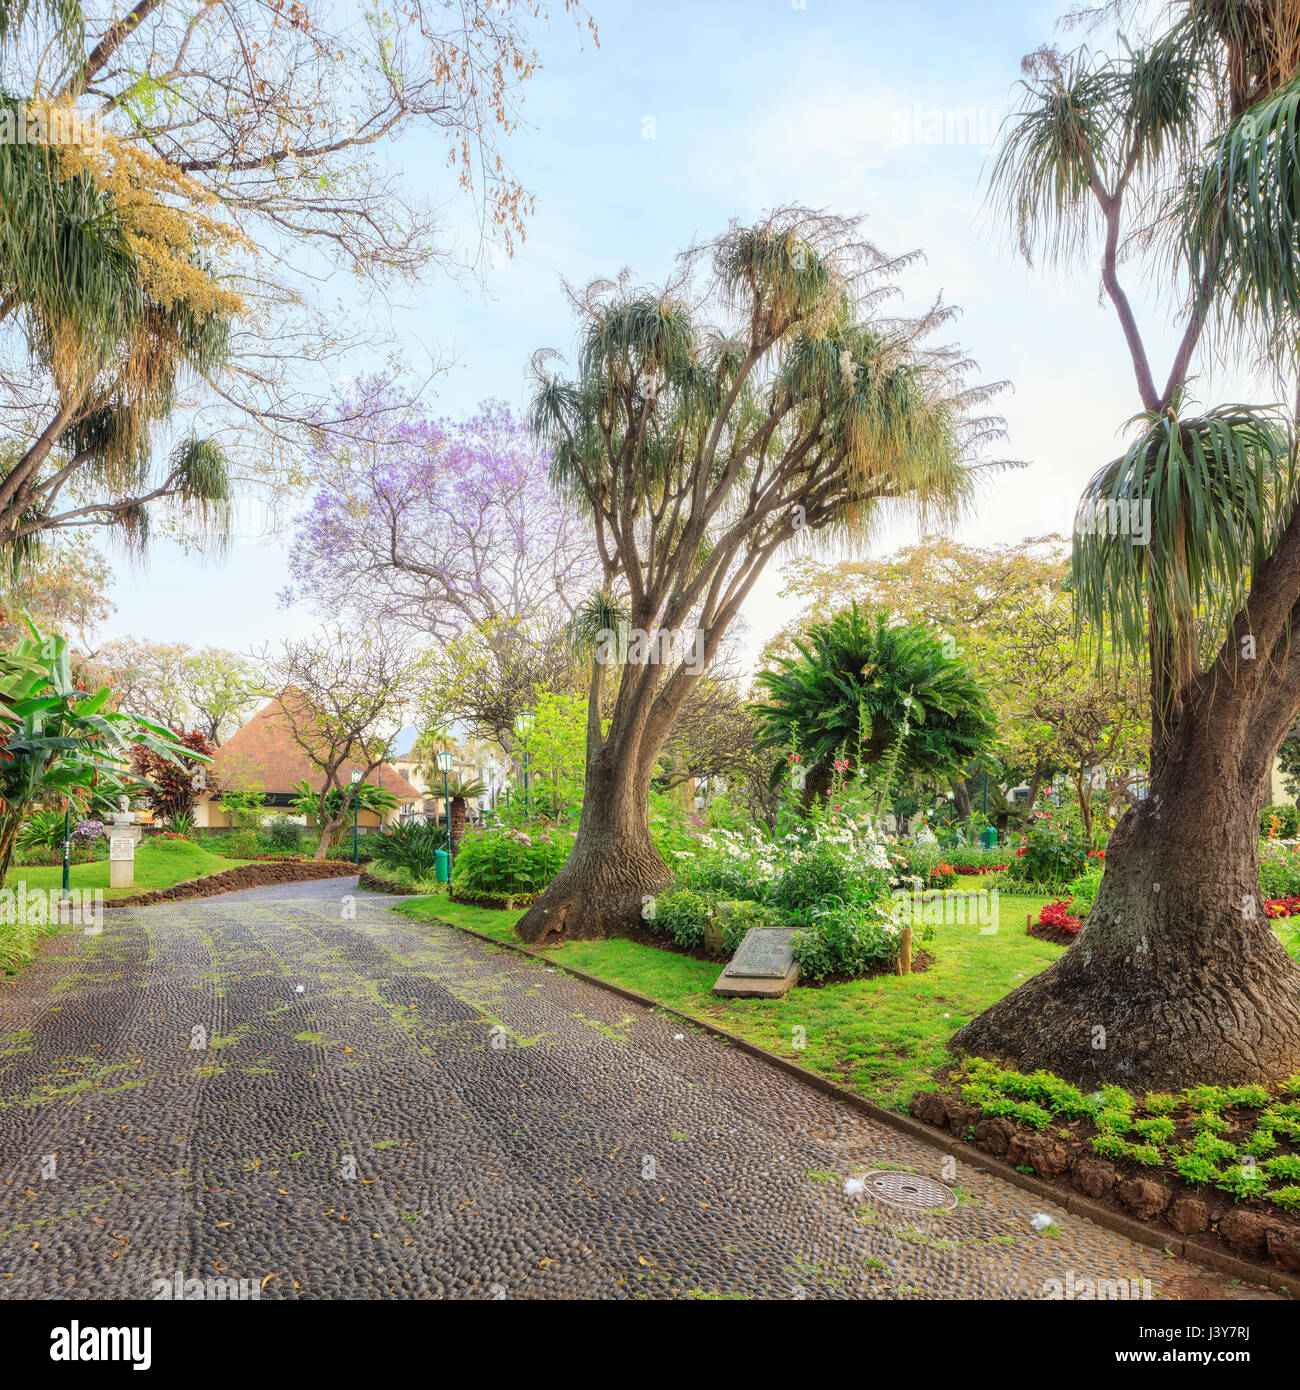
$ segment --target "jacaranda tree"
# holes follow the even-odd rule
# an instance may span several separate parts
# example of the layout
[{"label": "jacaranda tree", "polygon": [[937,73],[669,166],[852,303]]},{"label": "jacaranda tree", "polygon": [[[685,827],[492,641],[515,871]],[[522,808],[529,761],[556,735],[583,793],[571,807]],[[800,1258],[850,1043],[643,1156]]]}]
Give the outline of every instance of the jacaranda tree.
[{"label": "jacaranda tree", "polygon": [[[578,835],[568,862],[518,925],[522,938],[610,936],[639,921],[645,896],[666,888],[670,876],[648,830],[648,793],[657,760],[678,715],[766,564],[783,544],[865,535],[883,503],[895,501],[955,514],[970,494],[972,453],[998,426],[968,414],[989,392],[965,387],[966,360],[952,350],[926,349],[925,339],[948,315],[940,308],[918,321],[885,318],[878,309],[903,264],[861,240],[856,222],[791,207],[750,226],[733,225],[715,240],[684,255],[679,274],[661,289],[598,280],[574,298],[580,337],[576,377],[549,375],[540,353],[532,421],[554,452],[553,482],[594,527],[603,580],[595,605],[619,621],[592,646],[584,802]],[[712,274],[703,288],[692,274],[702,265]]]}]

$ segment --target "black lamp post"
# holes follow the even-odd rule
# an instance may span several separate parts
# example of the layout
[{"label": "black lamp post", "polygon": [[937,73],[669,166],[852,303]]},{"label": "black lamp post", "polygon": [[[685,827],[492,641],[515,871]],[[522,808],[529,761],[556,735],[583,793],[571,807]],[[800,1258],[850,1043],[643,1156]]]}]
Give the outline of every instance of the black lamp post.
[{"label": "black lamp post", "polygon": [[351,781],[353,788],[354,834],[354,864],[359,864],[358,849],[358,821],[359,811],[358,792],[362,774],[360,770],[354,770],[351,775]]},{"label": "black lamp post", "polygon": [[451,751],[443,751],[438,754],[437,760],[439,769],[444,773],[444,814],[446,841],[448,860],[448,882],[450,883],[451,875],[454,865],[454,849],[452,841],[449,788],[449,775],[454,759]]},{"label": "black lamp post", "polygon": [[535,723],[535,716],[529,712],[522,712],[516,716],[514,723],[515,730],[523,742],[524,752],[524,779],[525,813],[526,819],[531,819],[531,808],[529,784],[529,739]]},{"label": "black lamp post", "polygon": [[61,912],[70,905],[70,803],[65,800],[65,830],[63,843],[62,864],[62,889],[60,903]]}]

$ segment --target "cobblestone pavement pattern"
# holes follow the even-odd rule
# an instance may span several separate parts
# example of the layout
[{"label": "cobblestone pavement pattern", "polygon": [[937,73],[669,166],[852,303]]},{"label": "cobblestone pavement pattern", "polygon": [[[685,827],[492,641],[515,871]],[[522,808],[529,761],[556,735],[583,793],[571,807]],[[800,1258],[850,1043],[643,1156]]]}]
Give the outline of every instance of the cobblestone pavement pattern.
[{"label": "cobblestone pavement pattern", "polygon": [[[1047,1279],[1150,1279],[1156,1296],[1252,1296],[1214,1273],[1128,1241],[961,1163],[952,1182],[961,1202],[950,1212],[908,1212],[844,1190],[852,1174],[894,1166],[941,1178],[943,1154],[856,1113],[670,1016],[644,1009],[517,954],[388,911],[394,900],[360,891],[353,880],[326,880],[108,914],[102,935],[65,929],[22,974],[0,986],[0,1297],[150,1298],[155,1279],[241,1279],[269,1298],[1043,1297]],[[1052,1217],[1060,1235],[1037,1235],[1030,1221],[1040,1211]]]}]

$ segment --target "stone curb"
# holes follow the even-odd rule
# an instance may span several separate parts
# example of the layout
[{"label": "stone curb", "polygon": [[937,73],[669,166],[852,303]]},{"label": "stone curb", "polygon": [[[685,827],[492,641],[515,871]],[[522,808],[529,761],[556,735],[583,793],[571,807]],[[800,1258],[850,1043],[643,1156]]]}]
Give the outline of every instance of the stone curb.
[{"label": "stone curb", "polygon": [[880,1123],[996,1176],[1055,1205],[1136,1242],[1219,1269],[1229,1275],[1300,1298],[1296,1278],[1223,1253],[1190,1238],[1167,1237],[1144,1224],[1017,1169],[985,1151],[955,1139],[940,1140],[935,1127],[898,1112],[888,1110],[821,1076],[726,1030],[634,991],[565,965],[542,953],[438,917],[437,922],[495,946],[516,952],[625,999],[671,1015],[780,1070],[787,1075]]}]

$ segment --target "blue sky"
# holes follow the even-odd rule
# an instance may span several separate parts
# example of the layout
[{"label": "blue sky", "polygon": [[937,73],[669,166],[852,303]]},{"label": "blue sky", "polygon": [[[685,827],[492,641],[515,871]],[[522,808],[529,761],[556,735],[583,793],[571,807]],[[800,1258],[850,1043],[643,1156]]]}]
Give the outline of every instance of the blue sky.
[{"label": "blue sky", "polygon": [[[919,308],[938,292],[965,311],[952,333],[978,362],[982,379],[1012,381],[999,406],[1010,428],[1003,454],[1028,461],[1030,468],[994,478],[961,536],[984,544],[1069,528],[1075,498],[1089,475],[1118,451],[1119,427],[1137,408],[1118,326],[1099,298],[1094,272],[1063,280],[1028,271],[983,203],[987,135],[1012,102],[1022,54],[1059,37],[1055,21],[1070,6],[1042,3],[908,5],[861,0],[659,0],[592,0],[601,47],[558,18],[539,41],[545,69],[530,84],[523,112],[530,125],[510,138],[509,160],[538,203],[524,250],[490,270],[482,287],[438,276],[366,310],[394,328],[411,362],[450,361],[425,398],[431,412],[456,416],[487,396],[524,404],[528,357],[537,347],[571,348],[572,326],[560,284],[631,269],[639,280],[661,281],[685,244],[787,201],[867,216],[866,232],[888,251],[923,249],[927,259],[904,277],[908,307]],[[120,610],[104,631],[243,648],[314,624],[311,613],[278,609],[274,596],[286,579],[280,539],[240,542],[226,561],[204,560],[160,545],[144,570],[123,573],[113,593]],[[405,176],[447,204],[449,231],[464,238],[468,230],[437,137],[411,134],[391,152]],[[751,652],[784,620],[775,568],[747,606]],[[1131,291],[1154,330],[1159,285],[1134,271]],[[917,538],[916,526],[900,522],[883,531],[871,549],[881,554]],[[1168,362],[1171,334],[1167,328],[1147,340],[1156,363]],[[946,112],[954,139],[916,144]],[[350,282],[326,290],[355,304]],[[365,364],[339,362],[338,378]]]}]

